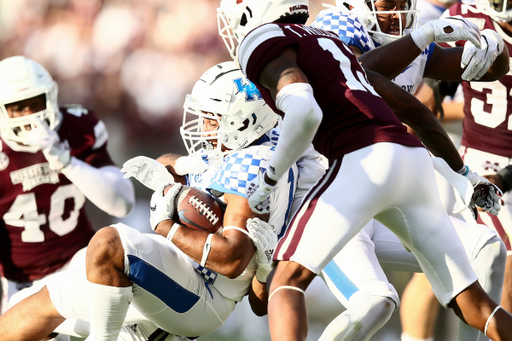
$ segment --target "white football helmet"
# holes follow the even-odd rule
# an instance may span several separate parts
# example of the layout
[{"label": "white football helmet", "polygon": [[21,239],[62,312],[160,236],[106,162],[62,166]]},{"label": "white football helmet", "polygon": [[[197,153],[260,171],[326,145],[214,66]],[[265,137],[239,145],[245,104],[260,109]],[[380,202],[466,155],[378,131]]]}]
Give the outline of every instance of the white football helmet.
[{"label": "white football helmet", "polygon": [[[262,98],[260,93],[254,84],[250,82],[236,66],[233,61],[218,64],[206,71],[196,83],[191,94],[187,95],[184,105],[184,113],[183,124],[179,129],[186,147],[190,155],[200,155],[212,153],[217,156],[223,155],[222,145],[231,150],[238,150],[248,146],[262,136],[276,125],[278,117]],[[218,126],[216,130],[212,131],[205,126]]]},{"label": "white football helmet", "polygon": [[[45,68],[36,62],[22,56],[15,56],[0,61],[0,135],[12,149],[17,151],[34,152],[38,150],[37,147],[27,145],[26,135],[37,122],[33,118],[38,118],[49,126],[50,129],[55,129],[60,122],[61,116],[57,102],[58,91],[58,87],[56,83]],[[5,105],[38,96],[43,94],[46,96],[46,109],[33,114],[15,118],[10,118]]]},{"label": "white football helmet", "polygon": [[477,8],[481,10],[485,14],[489,15],[492,19],[498,22],[505,22],[507,23],[512,21],[512,1],[502,0],[476,0],[475,4],[476,4]]},{"label": "white football helmet", "polygon": [[[345,10],[350,7],[350,10],[355,13],[371,36],[374,41],[380,45],[384,45],[400,38],[414,30],[418,27],[419,21],[419,10],[416,9],[416,0],[407,0],[407,4],[405,10],[389,11],[377,11],[375,7],[375,0],[336,0],[336,7]],[[399,14],[400,27],[402,27],[402,32],[398,35],[393,35],[382,32],[377,17],[378,14]],[[405,17],[405,22],[403,22],[403,17]]]},{"label": "white football helmet", "polygon": [[220,6],[217,10],[217,14],[219,33],[234,60],[237,54],[237,48],[240,43],[248,32],[265,23],[273,22],[283,17],[291,15],[300,14],[308,15],[308,0],[221,0]]}]

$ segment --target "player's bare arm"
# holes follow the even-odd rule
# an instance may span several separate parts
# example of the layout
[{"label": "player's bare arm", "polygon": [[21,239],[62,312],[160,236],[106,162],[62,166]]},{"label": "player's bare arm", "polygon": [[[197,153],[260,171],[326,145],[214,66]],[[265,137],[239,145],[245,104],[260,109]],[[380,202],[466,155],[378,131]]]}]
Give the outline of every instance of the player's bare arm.
[{"label": "player's bare arm", "polygon": [[[249,236],[235,229],[228,229],[222,234],[216,233],[213,237],[211,243],[211,250],[205,266],[212,270],[229,278],[236,278],[244,271],[253,256],[255,252],[255,248]],[[209,233],[205,231],[194,230],[181,225],[173,237],[172,242],[186,254],[197,262],[200,262],[203,254],[203,248]],[[232,226],[246,230],[246,219],[258,216],[250,209],[247,199],[241,196],[232,194],[226,194],[224,195],[227,206],[223,222],[223,227]],[[167,235],[167,233],[175,222],[172,220],[166,220],[159,224],[156,231],[162,235]],[[260,218],[269,219],[265,215]]]},{"label": "player's bare arm", "polygon": [[[359,61],[367,70],[371,70],[383,75],[389,79],[393,79],[415,60],[422,51],[416,46],[409,34],[389,44],[383,45],[376,49],[373,49],[359,56],[357,56]],[[394,61],[391,63],[383,61]],[[398,55],[397,51],[401,51]]]},{"label": "player's bare arm", "polygon": [[251,306],[252,311],[258,316],[262,316],[267,315],[268,299],[268,291],[266,287],[266,283],[262,283],[257,280],[256,276],[253,278],[251,287],[249,289],[248,299]]},{"label": "player's bare arm", "polygon": [[[461,68],[460,62],[463,55],[463,47],[442,47],[436,44],[436,45],[429,61],[426,65],[424,75],[426,77],[440,80],[457,81],[457,80],[461,81],[465,68]],[[507,46],[503,45],[503,52],[497,56],[494,62],[483,76],[478,81],[495,81],[506,75],[509,69],[509,52]]]},{"label": "player's bare arm", "polygon": [[187,184],[184,176],[180,175],[177,174],[174,167],[178,158],[182,157],[184,155],[181,155],[173,153],[167,153],[157,158],[156,161],[157,161],[164,165],[167,169],[174,177],[175,181],[179,182],[183,184]]},{"label": "player's bare arm", "polygon": [[259,80],[261,84],[271,91],[273,99],[275,99],[278,92],[285,86],[294,83],[309,83],[309,82],[306,76],[296,64],[296,52],[292,47],[283,49],[282,53],[267,65],[262,72]]},{"label": "player's bare arm", "polygon": [[414,129],[425,146],[436,156],[443,158],[455,172],[459,170],[465,165],[464,164],[455,146],[433,113],[415,97],[400,87],[383,76],[370,70],[366,70],[368,79],[375,89],[391,108],[402,122]]},{"label": "player's bare arm", "polygon": [[[391,80],[397,76],[418,57],[421,52],[414,43],[410,36],[406,36],[392,43],[384,45],[378,48],[367,52],[358,58],[364,67],[371,70],[382,74]],[[444,80],[462,80],[462,75],[465,70],[460,64],[463,52],[463,47],[452,47],[444,48],[436,44],[431,57],[425,68],[424,76],[435,79]],[[481,81],[493,81],[498,79],[505,75],[508,71],[509,51],[505,45],[503,51],[480,80]],[[383,63],[387,60],[393,60],[393,63]],[[396,54],[397,50],[402,53]]]}]

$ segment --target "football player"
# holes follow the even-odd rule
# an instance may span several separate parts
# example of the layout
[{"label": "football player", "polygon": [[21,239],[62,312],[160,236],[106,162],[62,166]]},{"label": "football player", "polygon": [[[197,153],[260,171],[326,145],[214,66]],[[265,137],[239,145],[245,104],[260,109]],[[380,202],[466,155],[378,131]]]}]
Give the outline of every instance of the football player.
[{"label": "football player", "polygon": [[[393,43],[403,35],[412,31],[418,26],[414,23],[419,14],[415,7],[415,1],[399,2],[401,1],[361,1],[337,2],[337,7],[332,7],[321,12],[313,22],[312,26],[335,32],[358,56],[373,49],[373,54],[367,54],[363,57],[372,56],[370,63],[365,63],[366,58],[360,58],[365,66],[375,64],[376,59],[375,55],[380,55],[385,49],[375,49],[375,46],[387,45],[388,51],[393,47],[395,51],[415,51],[416,59],[407,67],[401,59],[402,55],[392,58],[403,72],[398,75],[393,74],[387,75],[409,92],[415,93],[422,81],[423,76],[449,80],[459,80],[475,77],[484,80],[491,80],[503,75],[508,68],[508,50],[500,46],[500,37],[496,38],[497,44],[488,46],[484,41],[484,45],[487,49],[486,54],[482,53],[472,58],[465,70],[455,65],[466,58],[465,53],[475,53],[474,49],[469,48],[445,49],[434,43],[427,47],[423,52],[415,46],[414,41],[410,39],[408,49],[395,47],[402,42]],[[478,338],[478,333],[461,322],[459,326],[459,339],[465,339]],[[392,62],[380,63],[378,71],[384,73],[384,66],[387,70]],[[483,31],[484,40],[489,35],[489,40],[495,37],[494,33]],[[466,250],[474,246],[466,244],[469,240],[462,237]],[[487,235],[486,228],[480,227],[481,233]],[[495,300],[499,301],[500,295],[490,295]],[[474,231],[478,231],[478,225],[475,225]],[[471,43],[467,41],[468,46],[472,47]],[[489,67],[494,60],[494,65]],[[480,240],[476,237],[473,241]],[[481,67],[481,71],[476,70]]]},{"label": "football player", "polygon": [[[512,178],[509,165],[512,164],[512,150],[511,146],[512,138],[511,126],[512,104],[512,76],[509,71],[505,76],[496,81],[480,83],[472,81],[462,82],[464,97],[464,112],[463,133],[460,151],[464,161],[474,169],[483,174],[497,175],[499,178],[488,176],[497,182],[506,193],[503,198],[506,203],[505,207],[497,217],[491,216],[484,212],[480,212],[477,220],[495,229],[507,245],[508,256],[505,278],[504,291],[501,302],[505,309],[512,312],[512,250],[510,241],[512,236],[512,197],[510,193],[510,185]],[[504,49],[512,49],[512,3],[505,1],[496,1],[481,0],[470,3],[466,2],[458,3],[449,9],[444,15],[460,15],[465,18],[476,23],[485,30],[493,30],[503,39]],[[460,46],[462,42],[455,42],[454,46]]]},{"label": "football player", "polygon": [[[405,88],[415,88],[414,83],[419,84],[419,80],[422,75],[448,80],[467,80],[472,82],[463,82],[466,99],[464,129],[461,154],[468,150],[472,156],[471,147],[484,148],[488,151],[509,149],[506,143],[507,128],[497,128],[506,124],[496,123],[496,130],[502,138],[489,140],[488,136],[498,136],[494,134],[481,134],[480,125],[489,124],[483,109],[474,109],[484,107],[474,105],[487,101],[488,95],[482,95],[482,86],[501,84],[506,77],[501,78],[499,82],[487,83],[475,83],[479,81],[488,81],[497,79],[505,75],[509,68],[508,45],[503,39],[504,35],[492,25],[483,25],[473,18],[482,30],[482,50],[475,49],[471,42],[458,42],[458,47],[451,49],[445,49],[433,44],[423,51],[406,70],[393,80]],[[394,26],[399,26],[399,18],[408,16],[409,11],[392,11],[383,12],[383,7],[379,1],[362,2],[351,11],[339,3],[337,8],[322,11],[315,21],[313,26],[333,30],[354,50],[360,53],[365,40],[373,41],[378,45],[377,41],[392,41],[397,39],[399,35],[383,23],[394,23]],[[479,216],[479,223],[483,222],[494,228],[504,240],[510,253],[510,243],[502,222],[511,216],[506,208],[499,216],[491,218],[490,214],[482,212]],[[463,75],[471,69],[471,65],[461,74],[462,70],[455,65],[449,66],[452,61],[456,62],[461,54],[462,64],[471,58],[470,63],[476,62],[482,66],[480,72],[473,72],[474,78]],[[361,58],[365,66],[382,73],[389,69],[389,64],[375,66],[375,54],[385,57],[385,49],[372,50],[373,56],[369,63],[364,61],[368,54]],[[479,14],[484,11],[486,2],[470,5],[457,5],[458,11],[448,12],[444,15],[460,15],[467,12],[472,13],[477,6]],[[504,286],[504,295],[501,303],[504,308],[510,311],[510,279],[510,265],[504,278],[508,281]],[[390,52],[392,46],[394,51],[415,51],[419,54],[420,50],[415,48],[410,39],[407,46],[397,47],[395,43],[386,46]],[[464,162],[485,175],[490,167],[480,165],[476,162],[467,162],[468,158],[464,157]],[[399,68],[405,68],[407,61],[400,58],[404,55],[395,53],[393,59]],[[353,19],[355,29],[353,33],[341,28],[346,27]],[[410,10],[414,10],[414,1],[407,2]],[[401,314],[405,319],[412,318],[410,313]],[[372,39],[369,40],[364,28],[368,28]],[[471,112],[481,112],[481,120],[475,119],[478,115]],[[370,50],[372,44],[367,44],[363,52]],[[498,165],[495,172],[509,163]],[[416,279],[413,283],[420,286],[421,280]],[[446,71],[450,68],[455,72],[451,75]],[[473,220],[470,216],[466,215],[466,220]],[[472,92],[478,93],[481,97],[476,97]],[[458,51],[458,54],[450,54],[451,51]],[[489,161],[487,156],[482,165]],[[469,19],[473,15],[463,15]],[[396,9],[400,5],[397,0]],[[389,74],[393,78],[396,74]],[[491,108],[498,108],[495,104]],[[411,287],[407,290],[416,290]]]},{"label": "football player", "polygon": [[84,262],[85,250],[78,254],[88,243],[94,232],[86,214],[84,205],[87,199],[109,214],[120,218],[127,215],[133,207],[135,198],[132,182],[122,178],[122,174],[112,161],[107,150],[108,133],[105,126],[92,111],[78,105],[59,106],[57,102],[58,86],[44,67],[34,61],[21,56],[15,56],[0,61],[0,231],[0,266],[2,270],[3,298],[2,310],[7,310],[7,301],[12,295],[53,273],[72,267],[74,262]]},{"label": "football player", "polygon": [[[229,29],[240,43],[238,50],[238,60],[244,73],[254,82],[270,106],[284,114],[282,133],[267,170],[259,174],[249,187],[249,203],[255,212],[266,212],[265,199],[275,188],[275,184],[311,143],[329,159],[330,167],[325,175],[309,193],[284,236],[279,242],[274,255],[277,264],[271,275],[269,290],[269,319],[272,338],[282,340],[302,340],[307,336],[307,317],[304,304],[304,291],[312,280],[353,236],[374,216],[389,227],[416,256],[430,281],[440,302],[453,308],[461,319],[495,339],[510,337],[510,323],[512,316],[495,304],[485,293],[477,282],[452,225],[440,202],[430,158],[419,142],[409,134],[367,81],[364,71],[353,54],[334,34],[302,25],[308,18],[307,1],[245,1],[223,0],[220,11],[229,12]],[[444,23],[419,33],[420,42],[466,39],[470,38],[478,45],[479,41],[456,23]],[[489,202],[480,203],[496,213],[499,209],[498,200],[489,193]],[[441,242],[447,238],[454,241],[449,248]],[[430,240],[422,240],[427,234]]]},{"label": "football player", "polygon": [[[185,117],[194,117],[182,129],[189,149],[191,156],[180,160],[173,171],[188,173],[187,184],[200,188],[208,189],[226,203],[223,228],[215,234],[188,228],[172,220],[175,195],[180,186],[177,182],[165,196],[163,191],[173,178],[164,166],[149,158],[137,157],[125,163],[123,170],[149,187],[156,189],[151,201],[151,227],[163,236],[142,234],[124,224],[116,224],[99,230],[92,239],[87,250],[86,272],[63,272],[55,275],[40,292],[20,302],[5,316],[0,317],[0,340],[38,340],[49,334],[66,318],[90,321],[90,340],[117,340],[129,306],[136,308],[137,313],[169,333],[193,337],[209,333],[222,325],[239,301],[255,286],[250,295],[252,304],[266,302],[264,283],[270,268],[270,254],[285,223],[297,181],[297,166],[291,168],[270,201],[271,213],[261,215],[253,213],[245,196],[247,182],[255,176],[260,167],[265,168],[279,135],[279,129],[275,128],[277,116],[265,103],[258,91],[232,62],[215,65],[202,76],[185,102]],[[193,166],[207,157],[221,161],[207,167]],[[257,223],[256,217],[268,219],[270,224]],[[266,303],[260,313],[265,313]],[[194,174],[193,169],[202,169]]]}]

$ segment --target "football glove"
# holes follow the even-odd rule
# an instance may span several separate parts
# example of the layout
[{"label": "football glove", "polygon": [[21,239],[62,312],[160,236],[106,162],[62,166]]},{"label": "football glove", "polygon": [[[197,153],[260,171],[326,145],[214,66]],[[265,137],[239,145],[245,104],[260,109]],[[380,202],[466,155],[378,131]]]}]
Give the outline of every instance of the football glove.
[{"label": "football glove", "polygon": [[474,193],[472,197],[469,206],[474,210],[475,206],[480,208],[489,213],[493,215],[497,215],[504,204],[504,202],[501,197],[504,196],[502,192],[496,185],[492,183],[487,179],[473,172],[468,168],[465,175],[471,183],[474,189]]},{"label": "football glove", "polygon": [[260,282],[265,283],[268,275],[272,269],[272,257],[278,240],[276,232],[272,226],[258,218],[249,218],[246,225],[249,235],[256,248],[256,261],[258,265],[256,273],[256,277]]},{"label": "football glove", "polygon": [[145,186],[155,191],[159,184],[166,182],[167,183],[172,183],[175,181],[173,175],[168,171],[166,167],[157,161],[151,158],[143,156],[137,156],[125,162],[122,167],[121,172],[125,173],[123,177],[126,178],[133,177]]},{"label": "football glove", "polygon": [[197,155],[193,156],[192,154],[188,156],[184,156],[177,159],[174,168],[175,172],[179,175],[194,174],[201,174],[209,168],[209,164],[204,160],[202,156]]},{"label": "football glove", "polygon": [[458,15],[459,16],[448,17],[441,19],[430,21],[416,29],[411,33],[411,37],[420,50],[422,51],[433,42],[454,42],[460,40],[467,40],[473,43],[473,46],[480,47],[480,32],[477,25],[463,18],[462,16]]},{"label": "football glove", "polygon": [[465,68],[461,78],[466,81],[479,80],[484,75],[494,62],[499,55],[503,52],[504,46],[503,38],[496,32],[489,29],[481,31],[481,48],[477,48],[470,40],[465,43],[461,60],[461,68]]},{"label": "football glove", "polygon": [[276,187],[268,184],[264,181],[265,175],[260,168],[256,177],[254,178],[247,184],[246,193],[249,203],[249,205],[254,212],[259,214],[268,213],[270,212],[270,202],[269,197]]},{"label": "football glove", "polygon": [[27,144],[33,146],[37,146],[43,153],[48,162],[51,169],[61,171],[64,167],[68,166],[71,161],[70,148],[68,141],[60,141],[60,138],[55,130],[49,128],[48,125],[38,118],[34,118],[35,122],[31,131],[27,135]]},{"label": "football glove", "polygon": [[[175,212],[175,205],[174,200],[180,190],[182,186],[180,183],[165,182],[158,185],[154,193],[151,198],[150,203],[150,225],[153,230],[155,230],[159,223],[165,220],[172,220]],[[173,185],[171,189],[164,195],[164,191],[166,187],[172,185]]]}]

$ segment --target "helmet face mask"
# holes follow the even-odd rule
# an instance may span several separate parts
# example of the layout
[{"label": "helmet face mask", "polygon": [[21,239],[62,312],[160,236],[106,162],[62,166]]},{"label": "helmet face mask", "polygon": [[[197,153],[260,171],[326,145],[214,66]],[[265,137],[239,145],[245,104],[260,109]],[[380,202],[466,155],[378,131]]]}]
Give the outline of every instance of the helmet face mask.
[{"label": "helmet face mask", "polygon": [[274,127],[277,121],[277,116],[264,101],[256,87],[248,80],[236,66],[234,62],[226,62],[217,65],[207,71],[195,85],[191,94],[187,95],[184,105],[184,112],[183,123],[180,131],[186,148],[190,155],[199,154],[214,154],[221,155],[227,150],[238,150],[246,147],[261,137],[269,130]]},{"label": "helmet face mask", "polygon": [[512,1],[508,0],[476,0],[476,5],[483,13],[488,15],[494,20],[498,22],[502,22],[507,23],[512,21]]},{"label": "helmet face mask", "polygon": [[[39,120],[47,124],[50,129],[54,129],[59,125],[61,116],[57,103],[58,87],[49,74],[41,65],[29,59],[20,56],[16,56],[0,61],[0,134],[3,140],[15,151],[30,152],[36,152],[38,148],[27,144],[27,135],[31,129],[37,126]],[[7,111],[7,107],[18,102],[38,97],[39,96],[45,96],[45,109],[33,113],[28,115],[12,118]]]},{"label": "helmet face mask", "polygon": [[237,48],[247,33],[259,26],[265,23],[273,22],[284,16],[291,15],[308,13],[308,0],[221,0],[220,6],[217,10],[217,14],[219,34],[223,40],[232,58],[235,60],[237,55]]},{"label": "helmet face mask", "polygon": [[[347,6],[350,6],[352,11],[356,14],[361,21],[363,25],[370,34],[372,38],[377,44],[384,45],[393,41],[397,40],[413,30],[417,29],[419,21],[419,10],[416,9],[416,0],[407,0],[407,3],[404,9],[397,10],[381,11],[375,6],[376,0],[336,0],[336,7],[346,10]],[[399,30],[398,34],[390,34],[383,31],[379,22],[379,17],[395,15],[398,17],[398,24]]]}]

